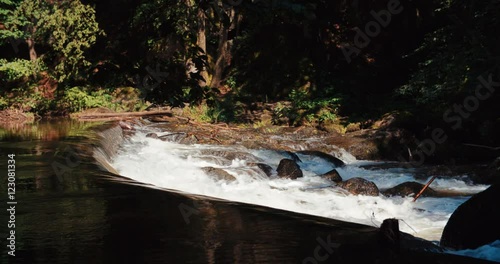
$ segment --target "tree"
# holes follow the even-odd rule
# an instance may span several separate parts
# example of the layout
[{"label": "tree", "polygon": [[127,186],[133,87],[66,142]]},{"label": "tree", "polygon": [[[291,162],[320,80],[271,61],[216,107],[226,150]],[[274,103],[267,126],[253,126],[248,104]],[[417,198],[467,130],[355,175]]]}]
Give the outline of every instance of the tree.
[{"label": "tree", "polygon": [[20,36],[20,32],[16,32],[8,29],[6,23],[8,22],[9,18],[9,17],[13,15],[14,11],[19,4],[21,2],[18,0],[0,0],[0,44],[3,44],[7,42],[11,42],[16,38]]},{"label": "tree", "polygon": [[83,67],[89,66],[89,62],[85,59],[84,51],[92,46],[96,41],[97,36],[103,33],[99,28],[95,18],[95,10],[90,6],[82,4],[79,0],[65,0],[57,2],[42,0],[24,0],[6,21],[6,26],[9,31],[14,32],[25,41],[28,46],[30,60],[34,61],[39,58],[36,47],[38,45],[46,48],[47,52],[43,54],[43,59],[52,70],[58,81],[64,81],[76,77]]}]

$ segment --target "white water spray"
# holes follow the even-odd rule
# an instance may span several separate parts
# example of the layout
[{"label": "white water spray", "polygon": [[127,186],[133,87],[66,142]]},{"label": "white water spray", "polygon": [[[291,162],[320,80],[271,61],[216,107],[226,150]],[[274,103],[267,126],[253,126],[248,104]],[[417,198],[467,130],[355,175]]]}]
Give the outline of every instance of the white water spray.
[{"label": "white water spray", "polygon": [[[430,240],[439,240],[443,229],[451,214],[458,206],[470,197],[466,196],[445,198],[431,198],[423,197],[413,204],[411,197],[375,197],[351,195],[336,187],[329,181],[317,176],[334,168],[331,164],[321,159],[298,154],[302,161],[300,165],[305,177],[294,180],[270,177],[249,168],[249,163],[258,160],[275,168],[281,159],[287,158],[285,153],[269,150],[248,150],[240,146],[183,145],[145,137],[145,133],[137,132],[124,146],[113,162],[113,166],[123,175],[139,182],[147,183],[160,187],[178,190],[188,193],[202,195],[234,201],[253,204],[375,226],[379,226],[385,218],[397,218],[404,221],[399,225],[402,231]],[[349,154],[344,151],[343,158],[348,159],[347,166],[337,169],[344,180],[354,177],[361,177],[375,182],[380,189],[389,188],[406,181],[416,181],[410,169],[367,170],[358,166],[364,162],[358,162]],[[441,178],[436,180],[432,187],[439,190],[453,190],[473,194],[485,189],[486,185],[471,185],[460,179],[452,178]],[[201,168],[207,166],[223,169],[237,179],[233,182],[217,181],[205,174]],[[209,153],[232,152],[230,151],[247,154],[239,158],[229,160]]]}]

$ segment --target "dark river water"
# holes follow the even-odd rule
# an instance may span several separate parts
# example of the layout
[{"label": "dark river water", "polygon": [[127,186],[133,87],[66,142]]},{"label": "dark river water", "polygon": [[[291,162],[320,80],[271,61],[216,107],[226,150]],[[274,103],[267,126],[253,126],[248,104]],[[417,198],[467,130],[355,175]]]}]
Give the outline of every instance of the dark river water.
[{"label": "dark river water", "polygon": [[[194,197],[157,188],[146,188],[141,184],[123,184],[124,179],[100,169],[89,154],[98,144],[94,129],[107,125],[64,121],[53,121],[0,129],[1,175],[7,175],[8,154],[15,154],[15,192],[13,201],[18,202],[15,206],[15,228],[8,228],[9,214],[1,213],[1,228],[2,246],[0,263],[356,263],[439,263],[472,263],[481,261],[442,254],[406,252],[402,253],[382,247],[378,228],[288,212],[251,205],[212,200],[201,197]],[[3,176],[0,184],[3,208],[8,207],[7,178]],[[7,239],[13,230],[15,234],[15,256],[10,256]]]}]

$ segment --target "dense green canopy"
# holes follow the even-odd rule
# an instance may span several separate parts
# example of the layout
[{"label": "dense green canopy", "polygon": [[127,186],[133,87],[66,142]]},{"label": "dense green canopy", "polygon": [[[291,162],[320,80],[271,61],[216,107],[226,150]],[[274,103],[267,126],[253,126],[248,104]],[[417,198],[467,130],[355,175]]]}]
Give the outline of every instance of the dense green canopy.
[{"label": "dense green canopy", "polygon": [[[320,122],[344,117],[350,122],[371,120],[391,111],[403,112],[412,118],[413,130],[422,132],[427,126],[441,126],[460,137],[471,136],[479,137],[483,143],[499,142],[492,135],[499,132],[498,94],[493,91],[475,101],[477,86],[489,81],[494,90],[499,77],[500,1],[434,0],[340,1],[318,0],[220,0],[205,1],[143,0],[89,1],[71,0],[0,0],[0,79],[2,92],[0,107],[15,107],[38,113],[74,111],[115,102],[113,98],[133,88],[141,102],[174,105],[206,103],[214,112],[223,113],[224,120],[235,120],[239,111],[255,102],[273,102],[289,100],[292,104],[279,104],[275,115],[286,115],[294,125],[313,120]],[[38,99],[19,100],[28,94]]]}]

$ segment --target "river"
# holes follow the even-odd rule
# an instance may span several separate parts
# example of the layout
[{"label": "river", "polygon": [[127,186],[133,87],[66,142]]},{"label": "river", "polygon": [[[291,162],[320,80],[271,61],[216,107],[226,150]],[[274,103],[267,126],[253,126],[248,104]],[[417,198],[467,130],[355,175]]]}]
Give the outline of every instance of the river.
[{"label": "river", "polygon": [[[8,237],[8,232],[15,230],[15,257],[9,256],[4,247],[0,263],[323,263],[349,263],[354,260],[374,262],[373,255],[383,258],[373,247],[372,238],[376,237],[379,225],[385,218],[398,218],[401,231],[432,241],[437,241],[450,214],[473,194],[488,187],[469,184],[465,178],[437,179],[433,188],[458,191],[465,195],[443,198],[420,198],[415,204],[408,198],[351,196],[329,187],[327,182],[314,175],[330,170],[332,165],[318,159],[300,155],[304,177],[298,180],[267,178],[255,171],[247,169],[248,159],[235,159],[228,162],[208,153],[237,151],[246,153],[275,167],[284,154],[274,150],[249,150],[240,146],[186,145],[145,137],[148,132],[168,133],[149,126],[137,128],[137,132],[122,143],[117,154],[109,163],[121,176],[106,171],[95,161],[95,154],[102,146],[99,133],[111,125],[60,120],[27,125],[11,126],[0,130],[2,164],[7,164],[7,155],[15,154],[16,171],[15,208],[15,227],[7,230],[8,214],[2,214],[2,237]],[[415,180],[411,169],[397,168],[370,170],[364,165],[374,165],[372,161],[358,161],[344,152],[347,166],[337,169],[344,179],[359,176],[372,180],[382,189],[407,180]],[[199,169],[205,165],[224,169],[238,180],[232,183],[211,180]],[[450,263],[467,263],[475,259],[460,258],[441,253],[429,259],[445,258]],[[0,188],[7,198],[7,181],[2,181]],[[484,258],[476,251],[467,255]],[[418,255],[415,261],[430,257]],[[7,165],[1,168],[7,173]],[[318,248],[324,252],[318,256]],[[415,179],[424,182],[428,179]]]}]

